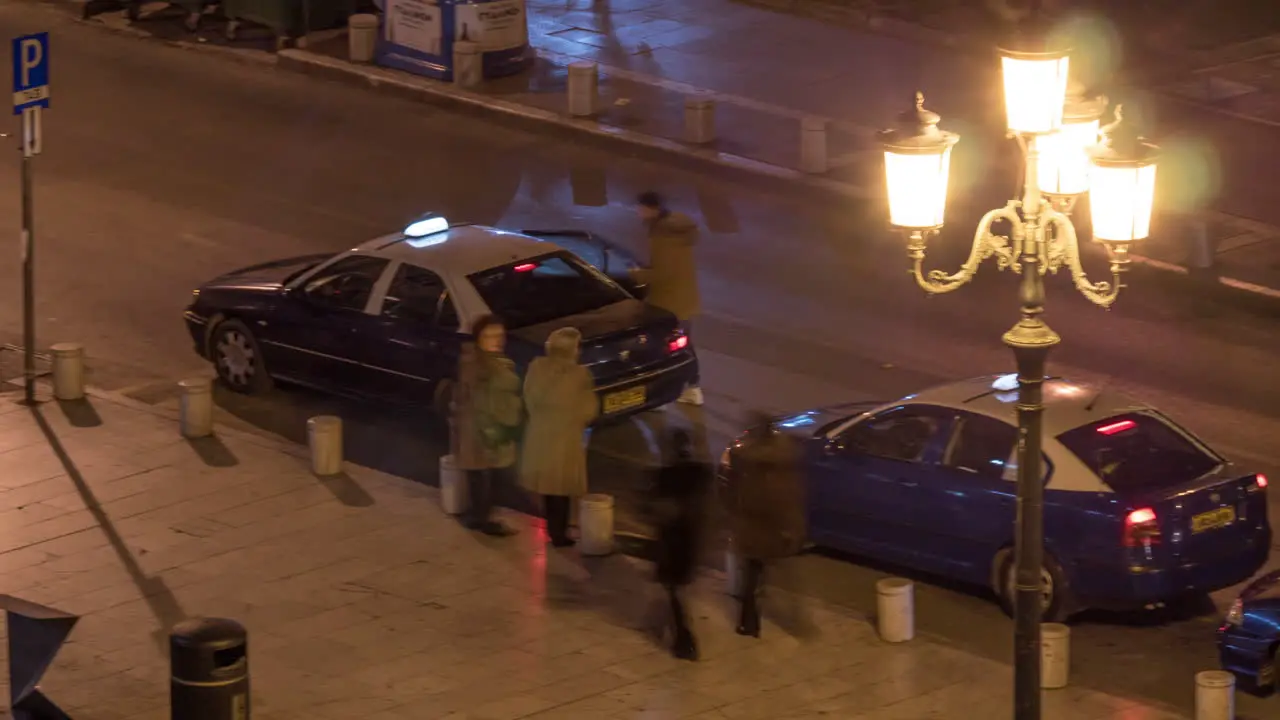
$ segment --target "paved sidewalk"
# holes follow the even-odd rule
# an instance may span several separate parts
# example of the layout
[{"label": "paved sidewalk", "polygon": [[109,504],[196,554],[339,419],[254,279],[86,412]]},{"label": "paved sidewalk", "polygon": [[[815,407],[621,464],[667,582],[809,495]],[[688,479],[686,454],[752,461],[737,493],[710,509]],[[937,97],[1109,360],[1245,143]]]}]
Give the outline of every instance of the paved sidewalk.
[{"label": "paved sidewalk", "polygon": [[[157,410],[106,397],[27,409],[12,394],[0,400],[0,557],[8,593],[84,615],[43,684],[46,693],[79,720],[168,718],[164,629],[186,616],[222,614],[249,626],[255,719],[340,720],[714,718],[796,720],[832,717],[884,720],[993,717],[1008,713],[1009,668],[921,637],[902,646],[880,643],[867,619],[838,608],[772,593],[774,608],[800,608],[800,640],[770,622],[760,642],[733,635],[719,576],[700,580],[691,604],[702,639],[703,661],[693,665],[672,660],[646,634],[653,608],[645,563],[622,557],[585,561],[572,552],[547,553],[535,520],[510,516],[524,532],[509,540],[480,539],[441,514],[432,488],[352,466],[336,479],[316,479],[295,447],[226,429],[205,442],[179,440],[174,421]],[[1046,718],[1172,720],[1181,716],[1085,689],[1046,692]]]}]

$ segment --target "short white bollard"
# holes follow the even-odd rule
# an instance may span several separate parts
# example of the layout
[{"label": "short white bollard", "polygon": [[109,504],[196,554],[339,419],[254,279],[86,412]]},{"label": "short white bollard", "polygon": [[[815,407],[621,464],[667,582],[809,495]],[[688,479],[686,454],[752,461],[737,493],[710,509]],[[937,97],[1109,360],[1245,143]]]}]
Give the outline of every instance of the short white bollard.
[{"label": "short white bollard", "polygon": [[707,97],[698,95],[687,97],[685,103],[684,121],[685,141],[691,144],[709,144],[715,140],[715,108],[714,101]]},{"label": "short white bollard", "polygon": [[589,61],[576,61],[569,64],[567,91],[568,114],[573,117],[589,117],[595,115],[599,108],[599,98],[598,91],[599,81],[597,64]]},{"label": "short white bollard", "polygon": [[1214,244],[1210,238],[1207,222],[1200,219],[1190,222],[1188,240],[1190,245],[1188,255],[1188,264],[1193,270],[1204,271],[1209,271],[1213,269],[1215,258]]},{"label": "short white bollard", "polygon": [[886,578],[877,582],[877,611],[878,631],[882,640],[892,643],[910,641],[914,636],[914,608],[913,583],[909,580],[901,578]]},{"label": "short white bollard", "polygon": [[460,515],[466,510],[467,504],[465,473],[456,467],[454,455],[445,455],[439,461],[440,496],[442,507],[445,513],[452,516]]},{"label": "short white bollard", "polygon": [[804,117],[801,122],[800,153],[801,171],[810,174],[823,174],[828,172],[827,135],[827,122],[824,118],[812,117]]},{"label": "short white bollard", "polygon": [[1234,701],[1235,679],[1233,674],[1226,671],[1215,670],[1198,672],[1196,676],[1196,695],[1195,699],[1196,713],[1195,720],[1235,720],[1235,705]]},{"label": "short white bollard", "polygon": [[587,494],[580,499],[579,531],[580,535],[578,547],[581,554],[587,556],[603,556],[613,553],[614,537],[614,500],[612,496],[604,494]]},{"label": "short white bollard", "polygon": [[453,76],[455,84],[466,89],[478,86],[483,81],[483,73],[482,50],[479,43],[466,40],[456,40],[453,45]]},{"label": "short white bollard", "polygon": [[1046,623],[1041,625],[1041,689],[1059,689],[1067,686],[1069,677],[1070,659],[1070,627],[1059,623]]},{"label": "short white bollard", "polygon": [[343,435],[341,418],[334,416],[318,416],[309,419],[307,424],[312,470],[314,474],[321,476],[338,475],[343,469]]},{"label": "short white bollard", "polygon": [[179,381],[180,397],[180,432],[183,437],[191,439],[207,437],[213,434],[213,402],[212,397],[213,381],[209,378],[195,378]]},{"label": "short white bollard", "polygon": [[371,63],[374,59],[378,28],[378,17],[373,14],[356,14],[350,16],[348,22],[349,58],[352,62],[363,63]]},{"label": "short white bollard", "polygon": [[68,401],[81,400],[84,396],[84,347],[77,343],[60,343],[52,346],[51,351],[53,363],[53,388],[54,396],[57,400]]}]

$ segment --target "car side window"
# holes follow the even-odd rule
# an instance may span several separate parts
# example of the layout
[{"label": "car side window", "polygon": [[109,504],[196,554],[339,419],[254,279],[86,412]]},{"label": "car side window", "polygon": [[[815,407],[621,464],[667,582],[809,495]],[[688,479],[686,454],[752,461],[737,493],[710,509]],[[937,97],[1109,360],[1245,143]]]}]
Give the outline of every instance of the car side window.
[{"label": "car side window", "polygon": [[953,435],[943,464],[948,467],[973,473],[981,477],[998,480],[1002,478],[1018,439],[1018,430],[1007,423],[988,417],[964,413],[959,419],[959,424]]},{"label": "car side window", "polygon": [[323,269],[304,284],[303,292],[310,301],[331,308],[364,311],[375,285],[389,264],[388,259],[357,255],[353,255],[342,259]]},{"label": "car side window", "polygon": [[889,459],[911,462],[920,460],[932,439],[937,436],[942,426],[941,418],[925,409],[905,407],[889,410],[855,424],[845,432],[843,439],[846,448],[858,453]]},{"label": "car side window", "polygon": [[397,271],[388,289],[381,311],[381,316],[430,324],[435,324],[440,317],[441,306],[447,295],[447,288],[442,278],[435,273],[420,267],[408,264],[402,264]]}]

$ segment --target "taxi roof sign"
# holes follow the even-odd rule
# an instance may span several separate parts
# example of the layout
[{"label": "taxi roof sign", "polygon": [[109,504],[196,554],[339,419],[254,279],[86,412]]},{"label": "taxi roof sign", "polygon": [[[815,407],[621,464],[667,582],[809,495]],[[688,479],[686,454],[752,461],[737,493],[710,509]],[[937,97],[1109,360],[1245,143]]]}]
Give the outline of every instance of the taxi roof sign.
[{"label": "taxi roof sign", "polygon": [[450,227],[447,219],[437,214],[433,213],[425,216],[408,225],[404,230],[405,237],[413,238],[421,238],[447,231]]}]

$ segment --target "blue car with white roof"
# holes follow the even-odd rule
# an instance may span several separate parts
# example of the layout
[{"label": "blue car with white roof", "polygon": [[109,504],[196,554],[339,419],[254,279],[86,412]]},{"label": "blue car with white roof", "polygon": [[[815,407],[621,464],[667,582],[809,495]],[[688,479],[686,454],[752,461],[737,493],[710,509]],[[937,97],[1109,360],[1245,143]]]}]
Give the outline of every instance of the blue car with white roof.
[{"label": "blue car with white roof", "polygon": [[[1048,377],[1044,385],[1045,402],[1043,455],[1045,560],[1042,570],[1044,618],[1059,621],[1085,608],[1138,608],[1188,595],[1215,591],[1247,580],[1260,569],[1268,556],[1272,534],[1267,515],[1266,477],[1236,467],[1199,438],[1147,404],[1110,389]],[[1017,378],[1010,375],[983,377],[939,386],[895,401],[852,403],[781,417],[775,429],[803,437],[811,542],[992,589],[1008,611],[1013,605],[1013,551],[1016,508]],[[736,442],[721,457],[722,475],[732,466]]]},{"label": "blue car with white roof", "polygon": [[695,351],[674,314],[643,303],[644,288],[631,279],[637,263],[628,253],[591,233],[569,230],[513,232],[472,224],[451,224],[439,215],[429,215],[396,232],[344,252],[291,258],[248,267],[219,277],[196,289],[184,318],[198,354],[212,362],[221,381],[234,390],[247,393],[267,391],[276,379],[363,399],[445,407],[460,351],[474,320],[491,312],[502,318],[509,332],[508,352],[521,370],[542,351],[546,338],[553,330],[570,325],[582,331],[582,361],[591,370],[601,402],[602,419],[619,418],[675,401],[687,385],[696,382],[698,367]]}]

